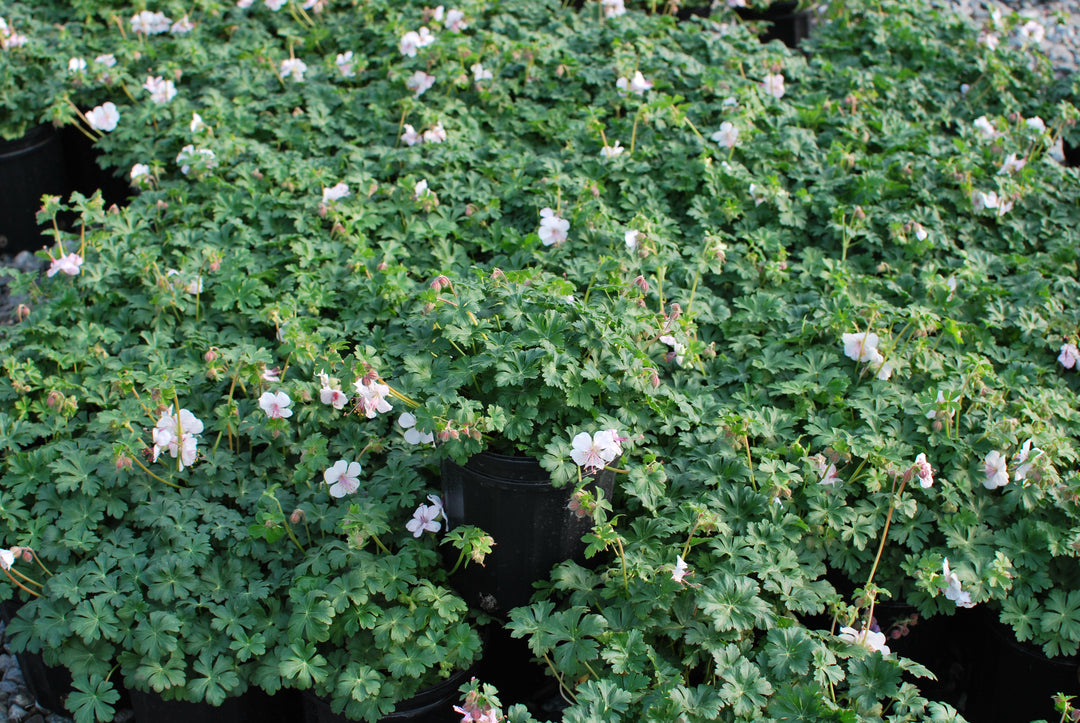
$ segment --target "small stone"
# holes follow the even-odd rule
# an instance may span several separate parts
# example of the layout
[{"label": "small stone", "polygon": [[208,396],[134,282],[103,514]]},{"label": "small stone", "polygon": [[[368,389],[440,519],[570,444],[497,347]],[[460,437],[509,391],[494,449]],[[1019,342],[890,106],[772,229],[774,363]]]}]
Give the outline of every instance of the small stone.
[{"label": "small stone", "polygon": [[12,702],[17,705],[27,709],[35,708],[35,701],[28,695],[24,693],[18,693],[12,697]]},{"label": "small stone", "polygon": [[36,713],[27,719],[24,723],[45,723],[44,719],[40,713]]},{"label": "small stone", "polygon": [[0,681],[0,695],[7,696],[9,697],[17,693],[19,689],[19,685],[14,681],[4,679],[6,680]]},{"label": "small stone", "polygon": [[27,716],[28,711],[16,704],[12,704],[8,710],[8,721],[11,723],[19,723]]}]

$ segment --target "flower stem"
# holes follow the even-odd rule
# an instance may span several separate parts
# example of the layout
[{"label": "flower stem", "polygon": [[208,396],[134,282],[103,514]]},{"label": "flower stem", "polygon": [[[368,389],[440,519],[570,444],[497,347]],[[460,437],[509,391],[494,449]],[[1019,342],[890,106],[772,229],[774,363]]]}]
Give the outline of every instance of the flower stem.
[{"label": "flower stem", "polygon": [[[882,555],[894,510],[895,512],[896,501],[902,494],[906,486],[908,480],[909,474],[905,474],[902,480],[899,490],[892,496],[878,549],[875,558],[871,571],[865,586],[868,589],[871,585]],[[864,630],[869,630],[873,615],[873,610],[876,596],[871,595],[870,604]],[[895,478],[893,486],[895,487]]]},{"label": "flower stem", "polygon": [[151,471],[139,460],[137,456],[132,456],[133,462],[151,477],[156,480],[176,489],[184,489],[179,485],[171,482],[157,475]]},{"label": "flower stem", "polygon": [[3,571],[16,586],[25,592],[35,597],[40,597],[40,594],[34,591],[29,589],[23,585],[12,575],[10,570],[4,569]]}]

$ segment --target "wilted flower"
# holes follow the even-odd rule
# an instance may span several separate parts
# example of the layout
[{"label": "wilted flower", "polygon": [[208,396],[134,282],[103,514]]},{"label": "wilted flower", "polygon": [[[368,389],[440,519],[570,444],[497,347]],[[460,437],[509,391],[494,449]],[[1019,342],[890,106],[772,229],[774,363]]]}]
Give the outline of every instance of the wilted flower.
[{"label": "wilted flower", "polygon": [[289,77],[296,81],[303,81],[307,66],[301,59],[295,58],[289,58],[282,61],[280,71],[280,76],[282,79]]},{"label": "wilted flower", "polygon": [[417,70],[413,75],[406,79],[405,84],[408,89],[414,91],[414,96],[418,97],[432,87],[435,81],[435,77],[424,72]]},{"label": "wilted flower", "polygon": [[266,391],[259,397],[259,405],[270,419],[283,419],[292,416],[293,412],[289,407],[293,401],[286,392],[275,392]]},{"label": "wilted flower", "polygon": [[569,221],[559,216],[549,207],[545,207],[540,212],[541,220],[539,228],[537,232],[544,246],[558,245],[566,241],[568,237]]},{"label": "wilted flower", "polygon": [[363,470],[360,462],[349,462],[345,460],[340,460],[324,471],[324,480],[329,486],[329,492],[332,497],[339,498],[356,492],[359,486],[359,476]]},{"label": "wilted flower", "polygon": [[681,367],[685,359],[685,345],[678,341],[671,335],[663,335],[658,338],[659,341],[668,345],[671,349],[667,357],[667,361],[674,361]]},{"label": "wilted flower", "polygon": [[1061,346],[1059,355],[1057,359],[1062,366],[1066,369],[1074,369],[1080,361],[1080,351],[1075,344],[1066,343]]},{"label": "wilted flower", "polygon": [[86,113],[86,119],[91,128],[97,130],[104,132],[110,132],[116,128],[120,116],[115,104],[110,101],[108,101],[94,108]]},{"label": "wilted flower", "polygon": [[914,465],[915,471],[920,483],[920,486],[925,489],[933,486],[933,469],[926,459],[925,453],[919,453],[916,458]]},{"label": "wilted flower", "polygon": [[982,484],[988,489],[994,489],[1006,485],[1009,481],[1009,477],[1007,469],[1007,461],[1005,456],[995,449],[988,453],[984,459],[984,466],[983,470],[986,477]]},{"label": "wilted flower", "polygon": [[642,96],[645,92],[653,87],[653,83],[645,79],[643,75],[640,71],[636,71],[631,79],[624,77],[618,78],[616,85],[621,95],[632,93]]},{"label": "wilted flower", "polygon": [[879,652],[883,655],[888,655],[892,652],[886,643],[886,637],[884,633],[871,630],[863,630],[857,631],[853,628],[849,627],[841,627],[838,637],[842,640],[850,644],[856,644],[872,652]]},{"label": "wilted flower", "polygon": [[177,93],[175,86],[171,80],[166,80],[159,76],[148,76],[142,87],[151,93],[151,98],[154,103],[159,104],[164,104],[171,100]]},{"label": "wilted flower", "polygon": [[53,259],[50,267],[47,272],[47,277],[52,277],[59,273],[71,276],[79,275],[83,258],[75,253],[71,253]]},{"label": "wilted flower", "polygon": [[766,74],[761,84],[762,89],[766,94],[778,99],[782,98],[786,93],[784,84],[785,80],[783,75],[778,73],[774,74]]},{"label": "wilted flower", "polygon": [[729,149],[733,148],[737,141],[739,130],[729,121],[724,121],[721,125],[719,130],[711,136],[712,140]]}]

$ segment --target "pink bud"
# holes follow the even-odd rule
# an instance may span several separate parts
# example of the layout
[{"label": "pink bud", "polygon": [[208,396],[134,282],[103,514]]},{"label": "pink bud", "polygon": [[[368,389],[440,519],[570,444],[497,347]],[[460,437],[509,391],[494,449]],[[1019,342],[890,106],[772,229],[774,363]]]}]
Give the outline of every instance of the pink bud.
[{"label": "pink bud", "polygon": [[318,216],[325,218],[328,212],[328,209],[325,203],[319,203],[318,210]]},{"label": "pink bud", "polygon": [[251,176],[256,179],[259,180],[263,180],[264,176],[260,170],[256,169],[251,172]]},{"label": "pink bud", "polygon": [[291,513],[290,518],[290,522],[295,525],[298,524],[305,519],[305,512],[301,509],[297,508]]},{"label": "pink bud", "polygon": [[20,303],[16,310],[16,317],[19,322],[26,320],[29,316],[31,312],[30,307],[25,304]]},{"label": "pink bud", "polygon": [[449,279],[444,275],[439,275],[431,282],[430,287],[435,290],[438,291],[450,285]]},{"label": "pink bud", "polygon": [[494,280],[504,280],[507,278],[500,268],[496,267],[492,272],[491,277]]},{"label": "pink bud", "polygon": [[120,455],[116,460],[115,464],[115,468],[117,472],[127,469],[131,468],[133,463],[131,459],[125,455]]},{"label": "pink bud", "polygon": [[211,347],[204,355],[204,359],[208,362],[212,362],[218,358],[218,351],[217,347]]},{"label": "pink bud", "polygon": [[158,199],[156,206],[159,210],[166,210],[169,206],[169,204],[163,200]]},{"label": "pink bud", "polygon": [[435,307],[435,303],[426,303],[423,308],[423,313],[428,314],[433,311]]},{"label": "pink bud", "polygon": [[50,408],[54,408],[58,406],[63,400],[63,395],[55,390],[49,392],[46,402]]},{"label": "pink bud", "polygon": [[864,211],[860,206],[856,206],[854,213],[855,218],[862,220],[866,218],[866,215]]},{"label": "pink bud", "polygon": [[668,315],[668,318],[673,321],[677,319],[681,316],[681,305],[674,301],[670,306],[670,311]]},{"label": "pink bud", "polygon": [[376,268],[379,272],[385,271],[388,269],[388,265],[385,261],[379,263]]},{"label": "pink bud", "polygon": [[649,285],[647,281],[643,275],[638,275],[634,280],[633,284],[639,288],[643,292],[647,293],[649,289]]},{"label": "pink bud", "polygon": [[660,385],[660,379],[658,373],[653,369],[650,379],[650,383],[653,388],[658,388]]}]

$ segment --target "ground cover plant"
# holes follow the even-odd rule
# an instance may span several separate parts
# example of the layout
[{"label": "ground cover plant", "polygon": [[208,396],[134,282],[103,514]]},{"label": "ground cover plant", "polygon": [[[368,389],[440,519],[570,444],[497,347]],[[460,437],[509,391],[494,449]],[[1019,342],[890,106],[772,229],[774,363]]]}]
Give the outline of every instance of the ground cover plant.
[{"label": "ground cover plant", "polygon": [[[837,4],[802,53],[759,41],[728,11],[689,20],[589,1],[580,13],[551,2],[470,2],[435,8],[416,2],[202,2],[45,5],[40,21],[73,62],[51,70],[36,119],[76,123],[140,192],[122,209],[82,195],[44,201],[40,222],[56,230],[46,275],[14,274],[12,287],[30,298],[0,337],[0,510],[5,526],[0,595],[23,601],[12,640],[72,669],[76,682],[69,704],[79,721],[111,719],[118,680],[174,698],[217,703],[250,687],[311,689],[351,716],[369,720],[482,655],[477,627],[488,619],[449,589],[448,572],[499,545],[478,529],[446,531],[439,496],[438,462],[493,448],[537,455],[556,483],[576,485],[605,464],[620,471],[613,497],[575,496],[576,513],[592,516],[594,569],[565,563],[509,624],[560,682],[567,720],[959,720],[956,710],[918,694],[919,664],[897,658],[871,620],[877,600],[902,599],[929,616],[981,604],[1049,655],[1074,655],[1080,645],[1078,414],[1078,172],[1060,163],[1061,136],[1076,132],[1076,93],[1053,79],[1026,26],[1015,16],[978,29],[918,2]],[[500,705],[493,692],[475,683],[465,716]],[[45,61],[5,54],[2,60],[41,72]],[[8,26],[29,33],[21,5]]]}]

